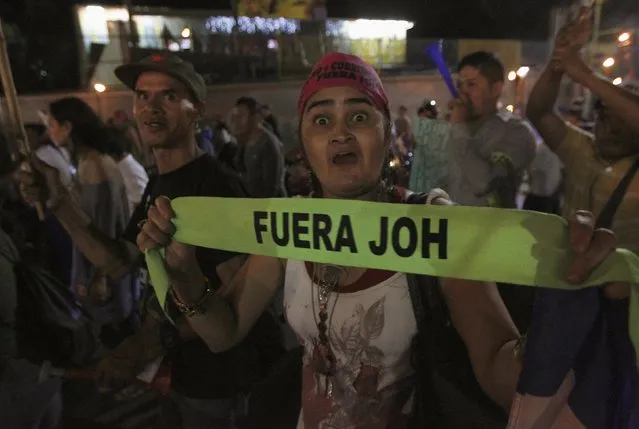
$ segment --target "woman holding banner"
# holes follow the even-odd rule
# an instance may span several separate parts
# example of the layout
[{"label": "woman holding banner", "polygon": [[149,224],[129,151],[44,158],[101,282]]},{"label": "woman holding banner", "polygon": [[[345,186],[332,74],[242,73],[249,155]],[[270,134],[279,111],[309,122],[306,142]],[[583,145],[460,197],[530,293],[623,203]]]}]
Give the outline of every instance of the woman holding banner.
[{"label": "woman holding banner", "polygon": [[[446,316],[420,317],[412,276],[375,269],[363,269],[251,255],[233,282],[215,293],[194,260],[193,248],[172,240],[174,212],[168,199],[160,197],[150,209],[137,243],[140,249],[166,248],[165,260],[173,294],[194,329],[214,351],[227,350],[238,343],[267,308],[280,284],[284,283],[286,316],[304,346],[301,395],[302,408],[297,425],[298,429],[336,428],[409,428],[499,427],[498,418],[493,426],[481,422],[451,423],[443,408],[441,392],[442,383],[429,376],[436,372],[438,344],[415,342],[416,336],[423,338],[424,321]],[[445,192],[436,190],[422,197],[387,185],[384,179],[391,133],[389,104],[381,82],[374,69],[356,56],[332,52],[321,59],[302,88],[298,104],[301,140],[312,171],[313,197],[404,203],[451,204]],[[440,289],[452,323],[465,345],[474,374],[484,392],[505,410],[510,408],[521,366],[520,359],[523,343],[493,283],[443,278],[428,293]],[[614,236],[610,231],[594,230],[592,215],[581,213],[570,225],[571,245],[576,255],[567,276],[574,283],[582,282],[614,248]],[[458,418],[471,413],[469,408],[457,412]]]}]

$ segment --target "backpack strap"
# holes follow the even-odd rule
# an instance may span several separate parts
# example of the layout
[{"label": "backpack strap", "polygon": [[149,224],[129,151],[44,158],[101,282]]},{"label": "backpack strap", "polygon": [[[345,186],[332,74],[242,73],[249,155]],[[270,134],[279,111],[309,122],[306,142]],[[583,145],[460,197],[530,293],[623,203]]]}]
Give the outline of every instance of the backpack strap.
[{"label": "backpack strap", "polygon": [[612,193],[610,197],[599,216],[596,223],[596,228],[611,228],[615,215],[625,196],[635,176],[639,170],[639,158],[637,158],[630,167],[618,185]]}]

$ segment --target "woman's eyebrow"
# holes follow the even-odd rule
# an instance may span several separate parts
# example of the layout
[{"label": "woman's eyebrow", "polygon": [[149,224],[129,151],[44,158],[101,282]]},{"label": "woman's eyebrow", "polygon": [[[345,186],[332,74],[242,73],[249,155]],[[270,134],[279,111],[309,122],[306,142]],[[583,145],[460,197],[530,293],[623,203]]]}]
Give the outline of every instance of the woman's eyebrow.
[{"label": "woman's eyebrow", "polygon": [[[314,108],[319,107],[331,105],[335,105],[336,101],[333,99],[324,99],[322,100],[318,100],[309,104],[306,110],[308,112]],[[354,104],[363,104],[372,105],[371,101],[364,97],[360,97],[356,98],[350,98],[345,100],[345,104],[353,105]]]}]

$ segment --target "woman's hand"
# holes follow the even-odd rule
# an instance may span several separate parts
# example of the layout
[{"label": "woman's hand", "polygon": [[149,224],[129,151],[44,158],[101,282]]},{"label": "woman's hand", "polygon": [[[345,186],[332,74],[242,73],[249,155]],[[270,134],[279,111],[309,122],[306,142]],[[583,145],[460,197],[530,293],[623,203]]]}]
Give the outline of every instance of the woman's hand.
[{"label": "woman's hand", "polygon": [[[579,284],[585,281],[600,264],[615,250],[617,242],[615,234],[607,229],[595,229],[595,219],[592,213],[585,211],[578,211],[569,222],[569,233],[570,247],[572,251],[572,259],[566,274],[566,280],[573,284]],[[605,286],[605,293],[608,298],[615,299],[626,299],[630,293],[630,283],[613,283]]]},{"label": "woman's hand", "polygon": [[[172,239],[175,229],[172,220],[175,216],[170,200],[166,197],[160,196],[150,208],[147,214],[147,219],[144,223],[137,238],[137,246],[143,253],[147,250],[165,248],[165,263],[168,275],[172,282],[173,286],[179,288],[180,293],[188,284],[195,283],[199,286],[203,283],[204,277],[200,269],[195,256],[195,247],[178,242]],[[199,290],[194,293],[199,296]]]}]

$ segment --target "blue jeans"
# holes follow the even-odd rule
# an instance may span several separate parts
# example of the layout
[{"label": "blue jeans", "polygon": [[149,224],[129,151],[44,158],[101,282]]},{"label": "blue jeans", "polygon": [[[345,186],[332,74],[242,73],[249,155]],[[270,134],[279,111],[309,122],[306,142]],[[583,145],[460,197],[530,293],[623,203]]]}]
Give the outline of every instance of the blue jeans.
[{"label": "blue jeans", "polygon": [[237,401],[235,398],[218,400],[208,399],[200,399],[188,398],[176,392],[172,391],[168,394],[160,399],[160,419],[161,423],[159,427],[162,429],[235,429],[235,421],[237,405]]},{"label": "blue jeans", "polygon": [[38,382],[39,367],[24,360],[12,359],[6,363],[6,367],[0,376],[0,427],[15,429],[54,429],[59,426],[62,411],[61,384],[60,378],[50,379],[42,383]]}]

